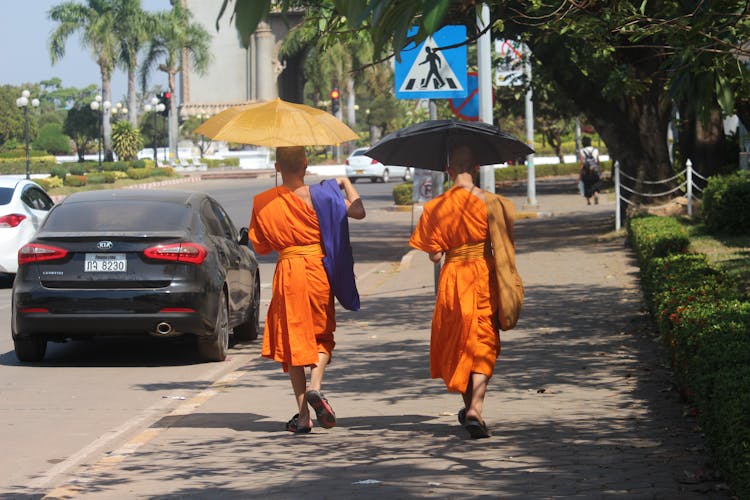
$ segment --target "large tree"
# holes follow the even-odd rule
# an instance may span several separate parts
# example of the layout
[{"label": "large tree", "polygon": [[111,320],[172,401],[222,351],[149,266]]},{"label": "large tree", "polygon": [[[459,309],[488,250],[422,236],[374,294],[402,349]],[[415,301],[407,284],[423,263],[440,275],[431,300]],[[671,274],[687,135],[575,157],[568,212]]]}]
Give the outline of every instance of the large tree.
[{"label": "large tree", "polygon": [[170,153],[173,159],[177,159],[178,118],[177,114],[176,85],[176,74],[182,71],[182,59],[183,55],[190,59],[191,67],[199,74],[203,74],[207,70],[210,60],[209,46],[210,40],[210,34],[198,23],[192,21],[192,15],[190,11],[182,6],[180,2],[175,2],[171,10],[157,13],[155,28],[147,47],[147,52],[141,71],[142,87],[146,88],[150,71],[155,68],[167,74],[168,87],[171,94],[169,118],[170,142]]},{"label": "large tree", "polygon": [[140,0],[117,0],[117,27],[120,44],[117,62],[127,71],[128,113],[128,119],[133,127],[138,127],[137,73],[139,68],[138,61],[139,53],[149,39],[151,31],[155,28],[155,19],[142,9]]},{"label": "large tree", "polygon": [[[118,25],[117,2],[113,0],[88,0],[84,5],[73,1],[67,1],[52,7],[48,13],[49,18],[58,23],[50,38],[49,45],[50,55],[53,65],[65,55],[66,42],[72,34],[78,33],[82,44],[88,48],[100,69],[102,96],[104,101],[111,101],[111,80],[120,45],[120,41],[117,32]],[[105,157],[108,161],[112,159],[110,114],[102,112],[103,143]]]},{"label": "large tree", "polygon": [[[666,139],[668,126],[676,108],[680,113],[680,161],[690,158],[701,173],[713,174],[725,160],[724,138],[719,126],[721,117],[744,108],[734,105],[735,98],[748,108],[741,86],[747,86],[746,67],[736,59],[748,53],[743,45],[750,37],[750,22],[747,2],[738,0],[667,2],[622,1],[618,2],[568,1],[550,3],[518,0],[490,0],[493,35],[504,38],[521,38],[527,43],[540,66],[537,76],[550,80],[587,118],[604,140],[612,156],[620,161],[624,171],[642,180],[655,180],[670,177],[672,170]],[[375,58],[390,47],[397,49],[412,41],[420,42],[445,24],[465,23],[472,38],[476,36],[476,7],[482,3],[469,0],[435,0],[428,2],[412,0],[281,0],[273,2],[251,2],[244,0],[224,0],[220,13],[233,8],[237,30],[248,34],[271,8],[287,9],[306,5],[311,7],[330,6],[350,29],[365,29],[370,33],[375,47]],[[411,40],[406,33],[413,24],[420,28]]]}]

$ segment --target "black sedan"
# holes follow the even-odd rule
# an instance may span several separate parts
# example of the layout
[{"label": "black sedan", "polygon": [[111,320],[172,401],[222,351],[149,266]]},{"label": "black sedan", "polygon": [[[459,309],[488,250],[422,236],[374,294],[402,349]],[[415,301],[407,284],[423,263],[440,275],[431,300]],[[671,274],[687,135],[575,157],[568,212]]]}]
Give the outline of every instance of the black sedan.
[{"label": "black sedan", "polygon": [[150,335],[165,337],[189,334],[196,336],[201,360],[222,361],[226,357],[231,332],[239,340],[255,340],[259,329],[260,280],[257,262],[247,243],[247,229],[237,230],[221,205],[207,194],[175,191],[123,189],[82,192],[70,195],[52,209],[35,237],[18,251],[19,267],[13,287],[12,332],[16,355],[22,361],[41,361],[45,355],[47,342],[115,335]]}]

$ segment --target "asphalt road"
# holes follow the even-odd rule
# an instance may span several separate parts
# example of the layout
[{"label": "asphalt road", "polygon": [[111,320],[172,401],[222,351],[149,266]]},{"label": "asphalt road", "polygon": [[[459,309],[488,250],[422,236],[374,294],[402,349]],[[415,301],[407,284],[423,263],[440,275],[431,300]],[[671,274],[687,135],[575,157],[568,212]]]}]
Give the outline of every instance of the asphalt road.
[{"label": "asphalt road", "polygon": [[[134,432],[148,426],[168,409],[183,401],[187,392],[208,386],[257,356],[257,348],[254,344],[235,345],[227,362],[202,364],[196,361],[195,346],[191,339],[123,338],[96,339],[88,342],[50,343],[44,363],[22,364],[15,358],[10,329],[12,282],[0,283],[0,440],[5,451],[0,456],[0,499],[10,487],[28,486],[36,490],[48,488],[68,471],[122,443]],[[274,185],[274,178],[216,180],[171,185],[166,188],[209,192],[225,207],[238,228],[248,225],[253,195]],[[367,274],[378,260],[399,260],[403,252],[388,247],[388,227],[373,227],[367,247],[362,250],[360,273]],[[391,191],[396,182],[386,184],[362,182],[356,184],[368,207],[392,205]],[[262,322],[270,299],[270,285],[276,256],[259,256],[262,284]],[[362,229],[352,222],[353,239]]]}]

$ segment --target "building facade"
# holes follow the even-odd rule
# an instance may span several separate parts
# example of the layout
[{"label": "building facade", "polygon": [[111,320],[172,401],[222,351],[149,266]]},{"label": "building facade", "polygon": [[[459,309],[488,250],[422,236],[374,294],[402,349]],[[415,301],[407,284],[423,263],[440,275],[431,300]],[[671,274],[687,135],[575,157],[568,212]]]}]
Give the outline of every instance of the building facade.
[{"label": "building facade", "polygon": [[200,0],[182,0],[183,4],[192,12],[194,21],[201,24],[212,36],[210,47],[211,61],[205,74],[198,74],[191,68],[188,59],[183,56],[183,69],[180,81],[180,118],[197,115],[210,116],[230,107],[239,105],[272,100],[278,97],[291,102],[302,102],[304,81],[301,55],[285,61],[279,60],[279,49],[285,36],[302,18],[302,12],[292,12],[285,15],[271,13],[267,21],[262,21],[255,32],[251,35],[245,48],[234,25],[231,12],[225,12],[216,30],[219,3]]}]

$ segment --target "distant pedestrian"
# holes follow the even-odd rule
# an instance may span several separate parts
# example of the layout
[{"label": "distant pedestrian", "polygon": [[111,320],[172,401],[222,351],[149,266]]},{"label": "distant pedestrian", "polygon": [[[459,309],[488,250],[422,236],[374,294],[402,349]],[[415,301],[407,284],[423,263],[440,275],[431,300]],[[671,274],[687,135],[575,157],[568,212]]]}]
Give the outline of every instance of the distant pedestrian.
[{"label": "distant pedestrian", "polygon": [[[308,404],[315,410],[318,422],[325,429],[336,425],[335,414],[330,403],[321,391],[324,372],[331,359],[335,344],[333,333],[336,327],[332,285],[324,264],[324,244],[322,232],[343,231],[340,227],[330,223],[331,216],[318,214],[314,205],[319,196],[311,192],[311,187],[304,184],[307,161],[303,147],[277,147],[275,168],[281,175],[283,184],[258,194],[254,199],[249,236],[257,254],[268,254],[274,249],[279,255],[272,286],[272,297],[266,320],[261,355],[280,363],[284,371],[289,373],[298,411],[286,424],[286,430],[295,433],[309,433],[313,425]],[[349,217],[359,219],[365,218],[365,210],[359,195],[347,177],[336,178],[337,185],[344,190],[344,197],[334,188],[334,201],[340,205],[343,222]],[[345,245],[349,245],[347,225]],[[329,204],[328,211],[332,212],[336,207]],[[307,380],[307,367],[310,372],[309,384]]]},{"label": "distant pedestrian", "polygon": [[[474,185],[473,180],[479,168],[470,147],[457,147],[450,152],[447,172],[455,184],[450,190],[425,204],[419,222],[410,239],[410,245],[427,253],[431,261],[438,263],[445,255],[445,263],[441,270],[432,322],[430,349],[430,370],[432,378],[442,378],[449,392],[460,392],[465,406],[458,412],[458,419],[473,439],[490,437],[482,412],[488,383],[493,373],[500,347],[499,328],[513,328],[519,312],[523,293],[522,285],[515,271],[515,253],[512,237],[514,206],[509,200],[485,191]],[[499,297],[508,297],[501,292],[496,279],[498,268],[517,280],[504,291],[513,296],[518,309],[507,316],[500,317]],[[497,232],[505,244],[495,246]],[[495,221],[498,213],[503,222],[489,224],[489,218]]]},{"label": "distant pedestrian", "polygon": [[592,146],[591,142],[591,138],[586,136],[582,138],[582,148],[579,153],[579,164],[580,168],[579,179],[583,184],[583,194],[587,201],[587,205],[591,205],[591,198],[594,197],[594,203],[598,204],[599,200],[600,180],[600,162],[598,149]]}]

